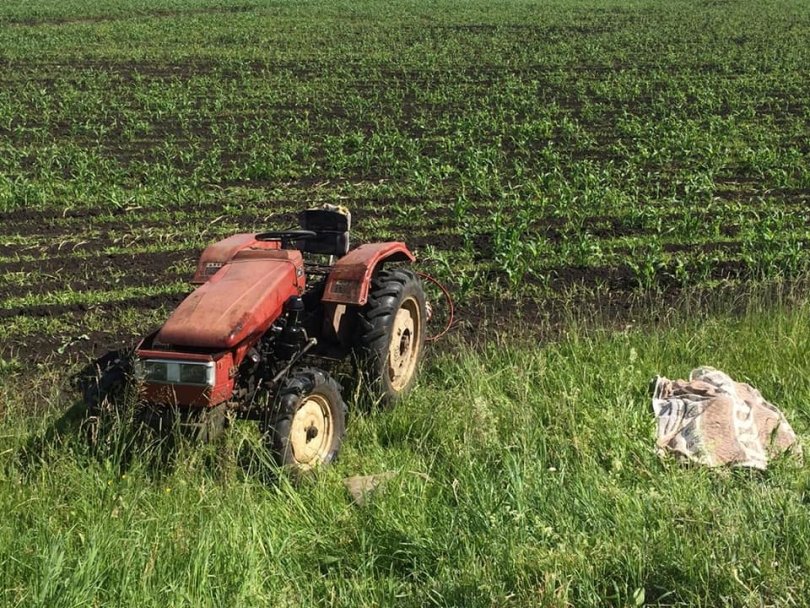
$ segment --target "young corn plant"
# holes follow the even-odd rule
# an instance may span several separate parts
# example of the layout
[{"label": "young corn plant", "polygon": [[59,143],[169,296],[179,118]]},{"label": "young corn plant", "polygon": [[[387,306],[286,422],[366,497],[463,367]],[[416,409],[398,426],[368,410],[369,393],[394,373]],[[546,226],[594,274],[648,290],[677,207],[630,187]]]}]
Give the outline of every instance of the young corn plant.
[{"label": "young corn plant", "polygon": [[637,287],[642,290],[653,290],[658,287],[658,282],[661,275],[666,269],[669,261],[660,244],[654,241],[636,244],[631,248],[627,260],[627,264],[633,274]]}]

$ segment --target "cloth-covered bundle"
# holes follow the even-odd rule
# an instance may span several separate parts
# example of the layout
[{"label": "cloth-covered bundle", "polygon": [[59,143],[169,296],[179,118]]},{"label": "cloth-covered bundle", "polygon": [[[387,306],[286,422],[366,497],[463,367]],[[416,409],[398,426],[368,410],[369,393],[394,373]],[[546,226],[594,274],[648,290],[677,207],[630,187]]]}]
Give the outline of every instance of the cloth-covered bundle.
[{"label": "cloth-covered bundle", "polygon": [[678,380],[674,381],[661,377],[656,379],[652,404],[658,422],[657,447],[661,453],[672,452],[693,462],[712,467],[726,465],[766,469],[769,459],[787,452],[801,457],[801,449],[793,430],[781,412],[763,398],[759,391],[747,384],[734,382],[727,374],[709,367],[701,367],[691,372],[689,381]]}]

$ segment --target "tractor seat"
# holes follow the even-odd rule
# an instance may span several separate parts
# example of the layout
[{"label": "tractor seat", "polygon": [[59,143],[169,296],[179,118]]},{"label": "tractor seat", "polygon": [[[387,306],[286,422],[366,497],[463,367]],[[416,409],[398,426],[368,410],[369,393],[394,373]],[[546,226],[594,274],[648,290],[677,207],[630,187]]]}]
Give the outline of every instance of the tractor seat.
[{"label": "tractor seat", "polygon": [[348,253],[350,245],[349,237],[351,225],[351,215],[347,210],[331,205],[324,205],[323,208],[305,210],[299,214],[299,221],[302,229],[315,232],[316,236],[303,239],[297,242],[297,248],[305,253],[318,254],[341,257]]}]

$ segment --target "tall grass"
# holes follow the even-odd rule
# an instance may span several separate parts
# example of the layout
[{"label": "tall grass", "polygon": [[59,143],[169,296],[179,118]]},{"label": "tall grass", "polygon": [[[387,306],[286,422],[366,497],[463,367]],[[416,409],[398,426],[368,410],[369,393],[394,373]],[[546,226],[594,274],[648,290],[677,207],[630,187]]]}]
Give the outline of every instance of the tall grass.
[{"label": "tall grass", "polygon": [[[23,379],[7,380],[0,390],[5,409],[0,428],[0,604],[44,606],[289,606],[318,605],[376,606],[693,605],[716,606],[808,605],[810,558],[810,478],[806,467],[779,461],[766,473],[689,468],[655,457],[647,383],[656,372],[683,378],[694,365],[711,364],[755,385],[780,406],[801,435],[810,423],[809,304],[792,307],[754,307],[741,315],[669,318],[656,324],[611,331],[576,325],[554,344],[532,344],[505,336],[477,349],[453,348],[432,357],[412,398],[391,412],[353,413],[340,463],[299,485],[271,469],[249,427],[237,425],[222,443],[212,446],[182,445],[167,459],[141,452],[125,465],[117,456],[95,457],[84,449],[55,382],[41,381],[23,393]],[[361,506],[353,503],[341,482],[345,476],[383,472],[397,473]],[[50,401],[41,418],[27,415],[33,401]]]}]

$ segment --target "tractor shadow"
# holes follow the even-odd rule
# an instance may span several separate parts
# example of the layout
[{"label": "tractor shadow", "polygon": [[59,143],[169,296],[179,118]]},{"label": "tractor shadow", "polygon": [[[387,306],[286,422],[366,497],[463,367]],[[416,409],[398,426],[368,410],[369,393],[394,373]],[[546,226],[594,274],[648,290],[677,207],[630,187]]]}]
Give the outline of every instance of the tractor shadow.
[{"label": "tractor shadow", "polygon": [[[15,468],[27,478],[35,478],[40,471],[54,467],[70,458],[79,467],[100,467],[118,476],[128,473],[134,469],[150,481],[160,481],[181,469],[222,481],[248,477],[268,486],[277,483],[280,474],[269,453],[263,450],[257,433],[241,433],[236,437],[230,437],[232,429],[228,429],[222,436],[206,441],[191,437],[175,428],[170,431],[158,431],[129,417],[120,418],[109,422],[103,430],[91,429],[87,406],[81,399],[71,402],[60,416],[40,431],[32,434],[17,448],[14,460]],[[250,440],[243,440],[242,435],[250,435]]]},{"label": "tractor shadow", "polygon": [[150,476],[160,477],[173,470],[183,438],[173,434],[158,435],[143,427],[131,414],[134,408],[123,413],[108,411],[104,420],[99,416],[91,415],[86,399],[87,389],[100,381],[99,371],[112,360],[120,356],[121,352],[111,351],[89,363],[63,381],[57,404],[63,410],[61,414],[43,428],[33,433],[17,448],[14,461],[19,471],[29,477],[44,467],[50,467],[63,460],[68,456],[79,463],[95,460],[122,474],[129,470],[137,459],[140,468],[145,470]]},{"label": "tractor shadow", "polygon": [[[228,419],[222,431],[211,437],[201,437],[189,432],[179,418],[163,417],[163,428],[156,429],[153,421],[146,422],[142,405],[134,398],[119,408],[95,407],[92,412],[87,401],[88,389],[98,388],[102,381],[102,373],[110,363],[123,357],[120,351],[112,351],[87,364],[64,380],[58,404],[63,412],[40,431],[31,434],[16,451],[15,465],[24,475],[31,476],[68,458],[77,462],[78,466],[98,464],[120,475],[135,468],[151,479],[164,479],[180,468],[221,480],[251,479],[267,486],[276,486],[280,477],[296,479],[279,468],[258,425],[253,421]],[[362,397],[362,388],[352,384],[354,376],[348,366],[340,376],[344,387],[348,385],[353,406],[372,411],[376,406]]]},{"label": "tractor shadow", "polygon": [[17,449],[16,458],[16,465],[25,474],[32,474],[41,467],[48,465],[64,456],[64,449],[72,443],[72,439],[77,433],[85,417],[85,406],[80,402],[75,402],[70,405],[61,416],[43,430],[33,434]]},{"label": "tractor shadow", "polygon": [[133,430],[116,421],[107,429],[104,437],[95,442],[88,440],[91,433],[87,407],[81,399],[71,402],[61,415],[39,432],[31,434],[16,451],[15,465],[24,476],[32,476],[42,469],[52,467],[68,458],[73,460],[80,466],[94,460],[119,474],[126,473],[137,460],[140,468],[146,471],[150,477],[161,477],[172,470],[178,448],[178,444],[174,437],[156,438],[140,429]]},{"label": "tractor shadow", "polygon": [[276,486],[282,473],[263,444],[260,433],[247,422],[239,422],[219,436],[209,441],[197,439],[177,430],[159,432],[139,422],[132,416],[122,416],[108,422],[103,429],[92,429],[92,418],[83,399],[65,394],[62,413],[41,429],[30,434],[15,450],[12,460],[14,468],[26,479],[34,480],[44,471],[63,465],[67,459],[80,468],[100,468],[118,477],[134,470],[151,482],[160,482],[180,470],[222,482],[244,479],[254,480],[266,486]]},{"label": "tractor shadow", "polygon": [[79,386],[91,377],[94,366],[99,360],[95,360],[66,378],[53,379],[59,388],[54,399],[46,398],[63,412],[42,428],[30,433],[21,445],[17,446],[13,462],[23,475],[31,475],[43,467],[48,467],[64,459],[66,451],[73,452],[77,444],[76,439],[87,417],[87,409],[82,399],[78,397]]}]

